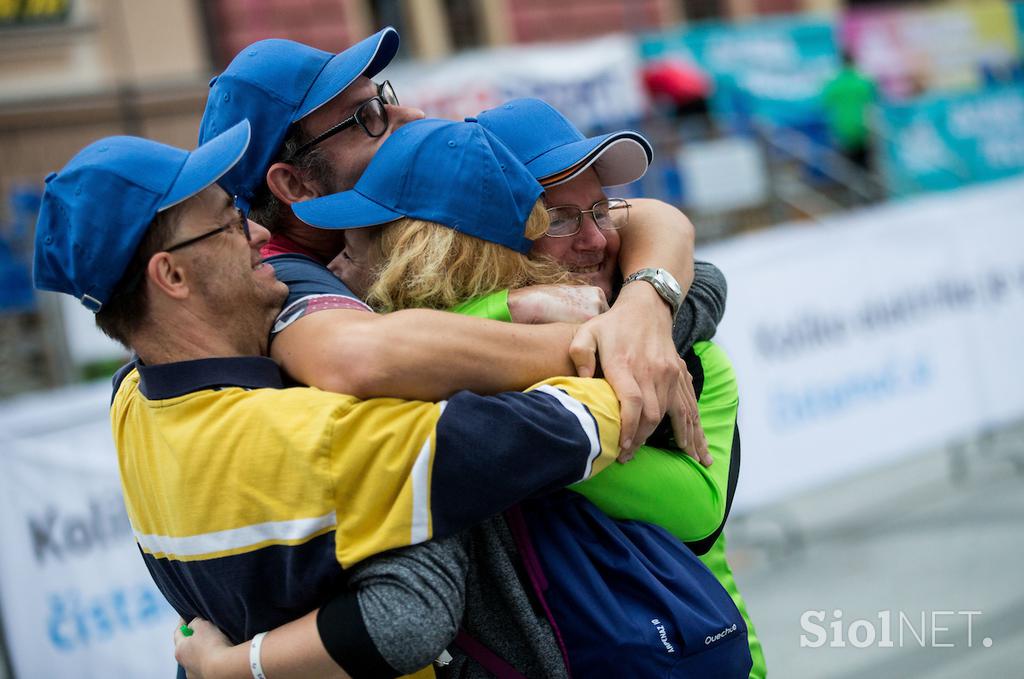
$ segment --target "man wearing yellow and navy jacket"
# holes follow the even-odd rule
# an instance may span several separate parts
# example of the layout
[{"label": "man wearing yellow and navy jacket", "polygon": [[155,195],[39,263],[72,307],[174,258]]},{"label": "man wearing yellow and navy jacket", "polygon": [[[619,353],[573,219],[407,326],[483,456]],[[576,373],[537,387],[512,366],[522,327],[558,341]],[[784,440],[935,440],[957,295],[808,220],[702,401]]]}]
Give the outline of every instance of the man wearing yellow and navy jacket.
[{"label": "man wearing yellow and navy jacket", "polygon": [[285,388],[276,365],[266,358],[219,358],[162,365],[132,367],[117,389],[111,413],[129,516],[147,566],[165,596],[186,619],[198,615],[211,620],[237,643],[319,606],[325,594],[342,586],[342,569],[380,552],[455,533],[536,492],[560,487],[587,477],[615,453],[617,405],[611,389],[601,381],[557,377],[528,392],[482,397],[465,391],[440,404],[382,399],[363,401],[306,387]]},{"label": "man wearing yellow and navy jacket", "polygon": [[455,533],[529,495],[588,478],[618,454],[618,401],[604,381],[555,377],[525,392],[485,397],[462,392],[441,403],[356,398],[289,384],[266,354],[269,330],[287,291],[257,254],[269,235],[259,224],[249,223],[215,182],[244,154],[250,133],[245,121],[190,152],[132,137],[109,137],[85,148],[48,180],[36,233],[35,286],[74,295],[97,314],[97,325],[140,357],[116,377],[111,417],[128,515],[144,558],[161,591],[183,617],[205,616],[237,642],[306,613],[343,584],[343,570],[374,553]]}]

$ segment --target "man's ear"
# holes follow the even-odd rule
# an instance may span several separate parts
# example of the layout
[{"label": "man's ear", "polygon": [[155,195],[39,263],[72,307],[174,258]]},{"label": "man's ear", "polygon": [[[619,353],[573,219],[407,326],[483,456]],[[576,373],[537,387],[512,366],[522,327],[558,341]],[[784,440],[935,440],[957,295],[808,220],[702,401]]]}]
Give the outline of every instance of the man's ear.
[{"label": "man's ear", "polygon": [[292,164],[281,162],[276,162],[267,170],[266,181],[269,189],[276,198],[288,207],[294,203],[319,197],[322,195],[318,187],[313,184],[301,171]]},{"label": "man's ear", "polygon": [[190,292],[189,287],[188,277],[183,267],[175,261],[173,254],[165,252],[158,252],[151,257],[146,268],[146,277],[153,290],[157,291],[173,299],[179,300],[187,298]]}]

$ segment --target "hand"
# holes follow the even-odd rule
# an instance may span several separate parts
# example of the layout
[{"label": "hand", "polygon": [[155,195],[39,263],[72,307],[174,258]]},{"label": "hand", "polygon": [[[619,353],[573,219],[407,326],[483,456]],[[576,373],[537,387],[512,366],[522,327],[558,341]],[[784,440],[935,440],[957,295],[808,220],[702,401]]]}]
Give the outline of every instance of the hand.
[{"label": "hand", "polygon": [[509,291],[508,305],[513,322],[527,324],[561,322],[582,323],[608,310],[608,305],[603,290],[597,286],[575,285],[535,285]]},{"label": "hand", "polygon": [[[637,282],[625,286],[610,311],[585,323],[578,329],[570,346],[570,355],[580,376],[591,377],[596,373],[598,355],[605,376],[619,397],[621,422],[620,447],[624,459],[628,459],[653,431],[666,413],[671,417],[674,429],[696,451],[702,444],[706,454],[706,442],[694,432],[695,404],[691,380],[680,363],[671,335],[671,315],[667,306],[649,284]],[[682,384],[690,385],[688,398]],[[693,409],[686,405],[692,400]]]},{"label": "hand", "polygon": [[232,645],[219,629],[208,621],[201,618],[195,618],[187,625],[194,631],[190,637],[184,637],[179,626],[174,632],[175,660],[185,668],[188,679],[214,679],[217,675],[213,668],[217,665],[218,660]]},{"label": "hand", "polygon": [[708,449],[706,437],[700,422],[699,413],[692,378],[683,360],[679,359],[680,369],[680,377],[672,394],[673,403],[670,407],[670,412],[682,412],[682,417],[672,419],[673,431],[677,442],[682,450],[693,459],[706,467],[711,466],[713,460]]}]

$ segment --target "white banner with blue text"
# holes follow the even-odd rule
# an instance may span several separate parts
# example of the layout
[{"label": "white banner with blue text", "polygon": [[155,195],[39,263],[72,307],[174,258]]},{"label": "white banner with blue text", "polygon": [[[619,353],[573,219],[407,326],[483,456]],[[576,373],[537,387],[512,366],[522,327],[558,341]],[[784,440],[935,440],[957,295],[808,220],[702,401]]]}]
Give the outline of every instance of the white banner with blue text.
[{"label": "white banner with blue text", "polygon": [[795,224],[733,239],[701,250],[697,255],[718,265],[729,279],[729,300],[717,339],[734,361],[740,387],[740,427],[743,443],[742,472],[735,506],[741,511],[850,475],[880,469],[897,458],[959,440],[1024,416],[1024,179],[1014,179],[838,215],[818,224]]},{"label": "white banner with blue text", "polygon": [[5,499],[0,518],[0,609],[7,648],[16,678],[50,677],[167,679],[175,674],[172,635],[177,617],[152,582],[134,540],[124,508],[108,414],[109,386],[102,384],[29,396],[5,403],[0,410],[0,497]]}]

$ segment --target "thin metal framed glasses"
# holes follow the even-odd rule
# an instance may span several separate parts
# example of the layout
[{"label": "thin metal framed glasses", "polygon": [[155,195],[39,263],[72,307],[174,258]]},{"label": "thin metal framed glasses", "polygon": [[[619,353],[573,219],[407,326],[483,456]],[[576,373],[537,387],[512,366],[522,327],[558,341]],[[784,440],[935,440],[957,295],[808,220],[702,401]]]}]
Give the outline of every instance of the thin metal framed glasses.
[{"label": "thin metal framed glasses", "polygon": [[234,221],[172,246],[161,250],[169,253],[197,243],[223,232],[233,230],[244,235],[247,241],[251,241],[248,219],[240,208],[236,207],[238,221]]},{"label": "thin metal framed glasses", "polygon": [[590,210],[582,210],[573,205],[554,206],[547,209],[550,225],[545,235],[557,238],[574,236],[580,231],[584,214],[591,214],[597,226],[602,230],[618,230],[628,225],[630,204],[626,200],[614,198],[599,201],[593,204]]},{"label": "thin metal framed glasses", "polygon": [[370,138],[377,138],[383,135],[388,128],[389,122],[386,105],[399,106],[399,101],[395,92],[389,81],[384,80],[378,87],[378,94],[359,105],[353,115],[330,128],[298,148],[292,155],[292,159],[297,158],[310,149],[327,139],[357,124]]}]

